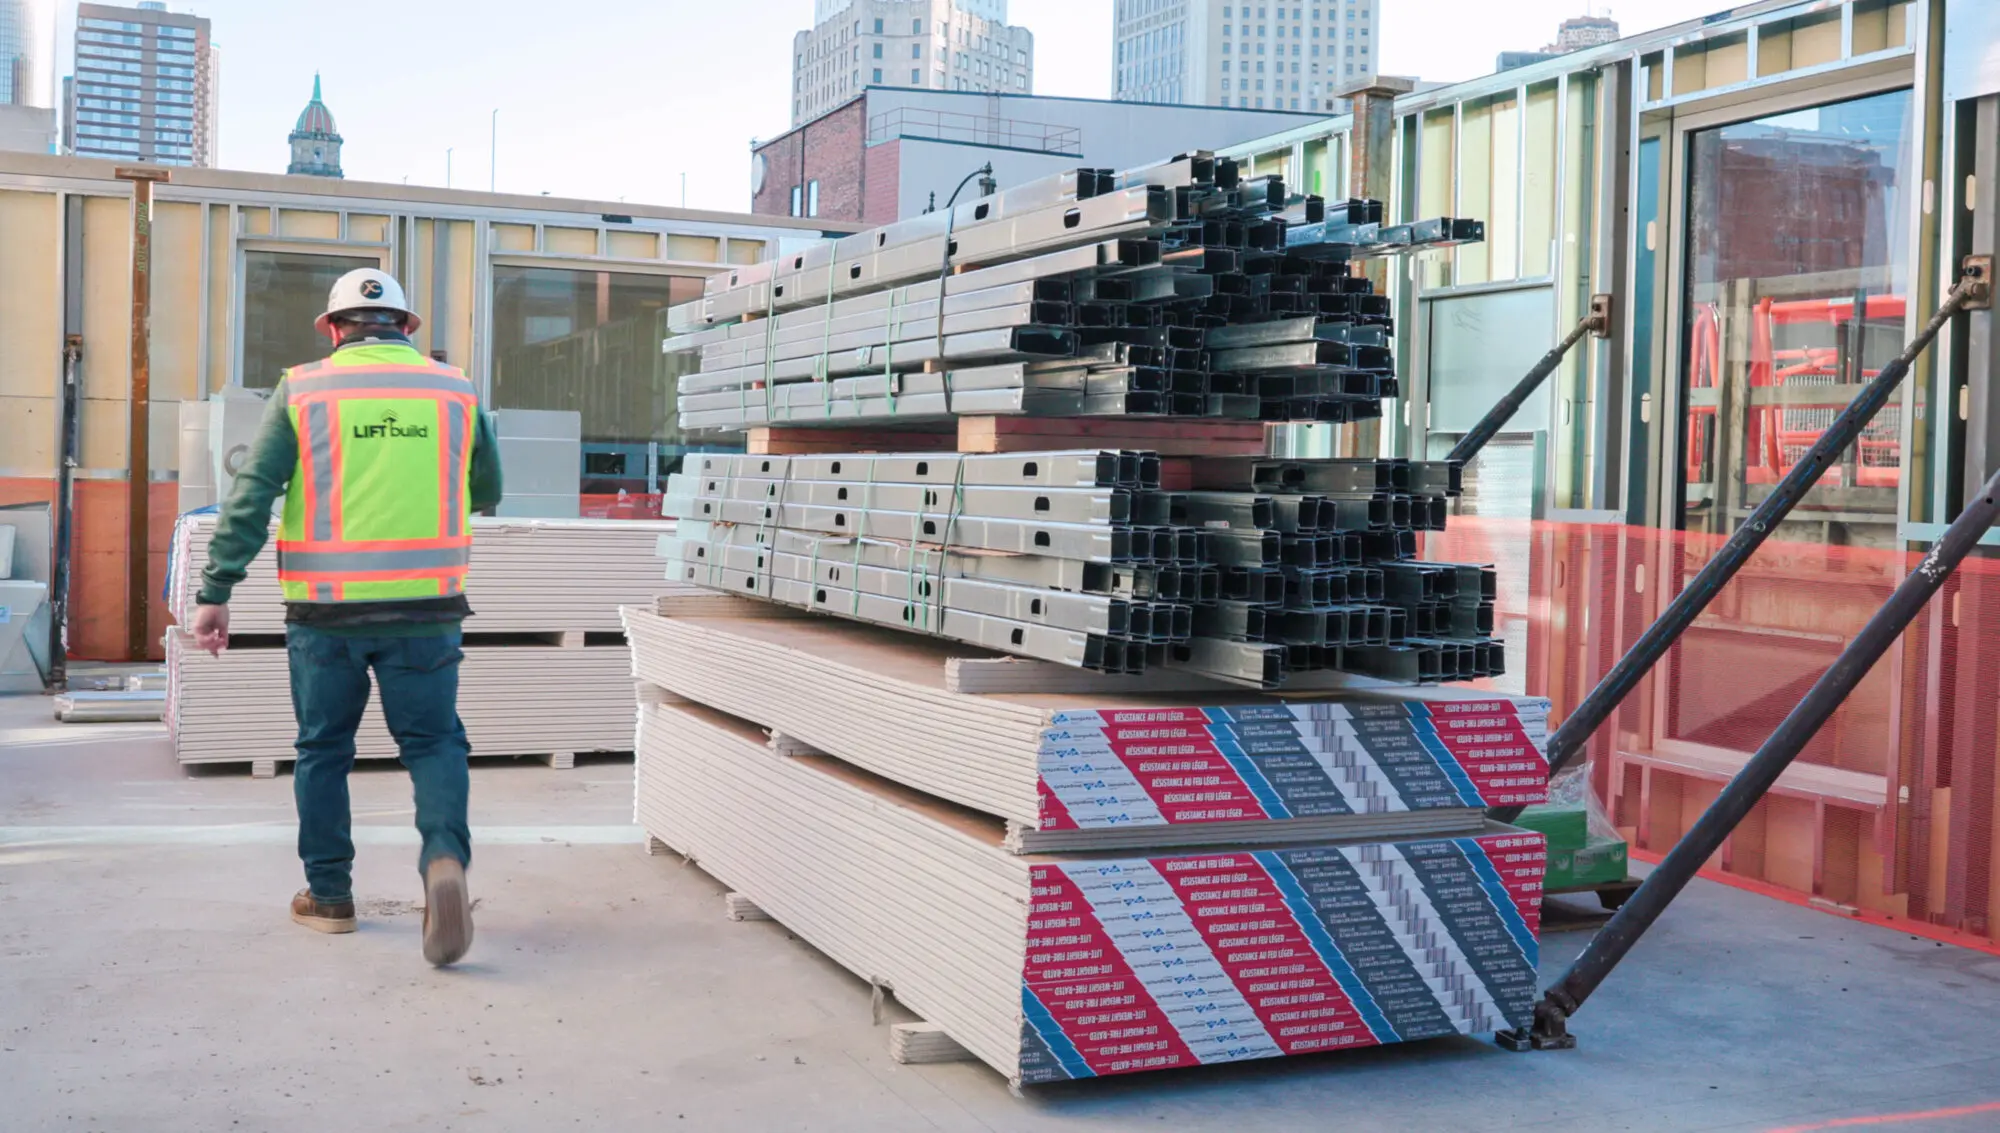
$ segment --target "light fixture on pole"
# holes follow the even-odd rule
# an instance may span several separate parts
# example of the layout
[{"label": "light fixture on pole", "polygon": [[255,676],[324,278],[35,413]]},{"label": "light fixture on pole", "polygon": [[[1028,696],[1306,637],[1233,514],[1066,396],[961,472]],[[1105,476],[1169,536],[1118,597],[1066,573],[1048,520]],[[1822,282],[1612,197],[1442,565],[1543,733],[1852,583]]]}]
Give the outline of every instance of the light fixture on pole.
[{"label": "light fixture on pole", "polygon": [[453,147],[447,147],[446,152],[446,188],[452,187],[452,161]]}]

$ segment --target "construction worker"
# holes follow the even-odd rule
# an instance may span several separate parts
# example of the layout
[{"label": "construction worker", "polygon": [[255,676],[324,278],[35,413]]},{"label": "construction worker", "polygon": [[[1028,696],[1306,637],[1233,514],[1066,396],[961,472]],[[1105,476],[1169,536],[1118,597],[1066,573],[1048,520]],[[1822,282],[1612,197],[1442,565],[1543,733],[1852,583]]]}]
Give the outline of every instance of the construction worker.
[{"label": "construction worker", "polygon": [[380,687],[382,713],[413,782],[425,897],[423,953],[432,964],[447,965],[464,956],[473,934],[465,870],[469,860],[467,737],[456,710],[463,619],[471,613],[463,592],[471,546],[469,515],[499,503],[502,484],[497,448],[472,383],[460,370],[420,355],[408,337],[421,325],[395,278],[377,269],[359,269],[337,279],[315,327],[336,347],[327,359],[287,370],[274,391],[250,453],[218,518],[192,628],[199,647],[218,655],[228,644],[230,594],[265,543],[273,502],[284,496],[276,570],[285,599],[291,693],[298,727],[293,783],[306,885],[291,901],[292,920],[324,933],[355,931],[348,775],[353,766],[355,733],[369,697],[371,669]]}]

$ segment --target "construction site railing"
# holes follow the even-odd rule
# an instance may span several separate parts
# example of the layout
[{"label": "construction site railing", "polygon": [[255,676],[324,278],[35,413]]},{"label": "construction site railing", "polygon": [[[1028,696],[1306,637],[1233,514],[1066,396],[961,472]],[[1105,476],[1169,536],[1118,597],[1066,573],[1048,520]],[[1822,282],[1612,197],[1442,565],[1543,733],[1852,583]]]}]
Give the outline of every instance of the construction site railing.
[{"label": "construction site railing", "polygon": [[[1958,280],[1938,310],[1898,356],[1880,370],[1687,586],[1683,589],[1605,677],[1551,735],[1547,746],[1551,777],[1572,762],[1585,748],[1590,738],[1739,571],[1882,408],[1915,361],[1958,312],[1990,303],[1992,264],[1988,257],[1968,257]],[[1497,821],[1512,822],[1524,808],[1515,806],[1489,812]]]},{"label": "construction site railing", "polygon": [[[2000,472],[1995,472],[1947,529],[1930,553],[1901,583],[1782,722],[1536,1005],[1530,1027],[1496,1033],[1496,1042],[1512,1050],[1563,1049],[1576,1045],[1567,1022],[1760,801],[2000,517]],[[1559,771],[1746,561],[1841,450],[1855,438],[1943,327],[1961,310],[1988,307],[1992,302],[1991,259],[1969,256],[1958,281],[1927,325],[1839,417],[1768,500],[1759,507],[1550,739],[1551,775]],[[1517,807],[1492,812],[1506,821],[1521,812]]]},{"label": "construction site railing", "polygon": [[1633,894],[1595,936],[1565,974],[1536,1005],[1532,1025],[1524,1031],[1500,1032],[1495,1039],[1512,1050],[1573,1048],[1567,1022],[1770,789],[2000,517],[2000,472],[1996,472],[1950,525],[1935,546],[1853,638],[1829,668]]}]

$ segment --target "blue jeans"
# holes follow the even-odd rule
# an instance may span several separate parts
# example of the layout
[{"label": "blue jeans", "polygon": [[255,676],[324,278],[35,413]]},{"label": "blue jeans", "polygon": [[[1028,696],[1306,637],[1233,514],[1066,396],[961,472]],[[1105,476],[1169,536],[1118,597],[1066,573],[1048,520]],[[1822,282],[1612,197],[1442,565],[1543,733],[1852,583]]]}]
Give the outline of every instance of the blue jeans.
[{"label": "blue jeans", "polygon": [[462,634],[458,629],[425,637],[347,636],[296,624],[288,626],[287,641],[291,688],[298,729],[293,785],[299,820],[298,850],[312,895],[320,901],[351,901],[353,848],[347,777],[355,757],[354,736],[369,698],[371,668],[379,682],[383,715],[414,786],[416,824],[422,840],[419,871],[437,856],[449,856],[470,864],[468,740],[456,710]]}]

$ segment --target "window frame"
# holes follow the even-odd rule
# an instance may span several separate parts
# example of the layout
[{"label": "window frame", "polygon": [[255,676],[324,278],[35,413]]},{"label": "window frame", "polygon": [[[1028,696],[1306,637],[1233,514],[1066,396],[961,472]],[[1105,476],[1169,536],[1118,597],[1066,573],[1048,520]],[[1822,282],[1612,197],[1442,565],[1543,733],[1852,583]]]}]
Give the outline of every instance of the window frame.
[{"label": "window frame", "polygon": [[[391,248],[386,244],[338,241],[317,242],[283,238],[239,237],[236,242],[227,347],[229,352],[228,385],[237,388],[270,388],[244,386],[244,367],[247,355],[248,313],[248,272],[250,256],[256,254],[298,255],[347,260],[373,260],[376,269],[396,274],[391,262]],[[287,365],[312,361],[301,358]]]}]

